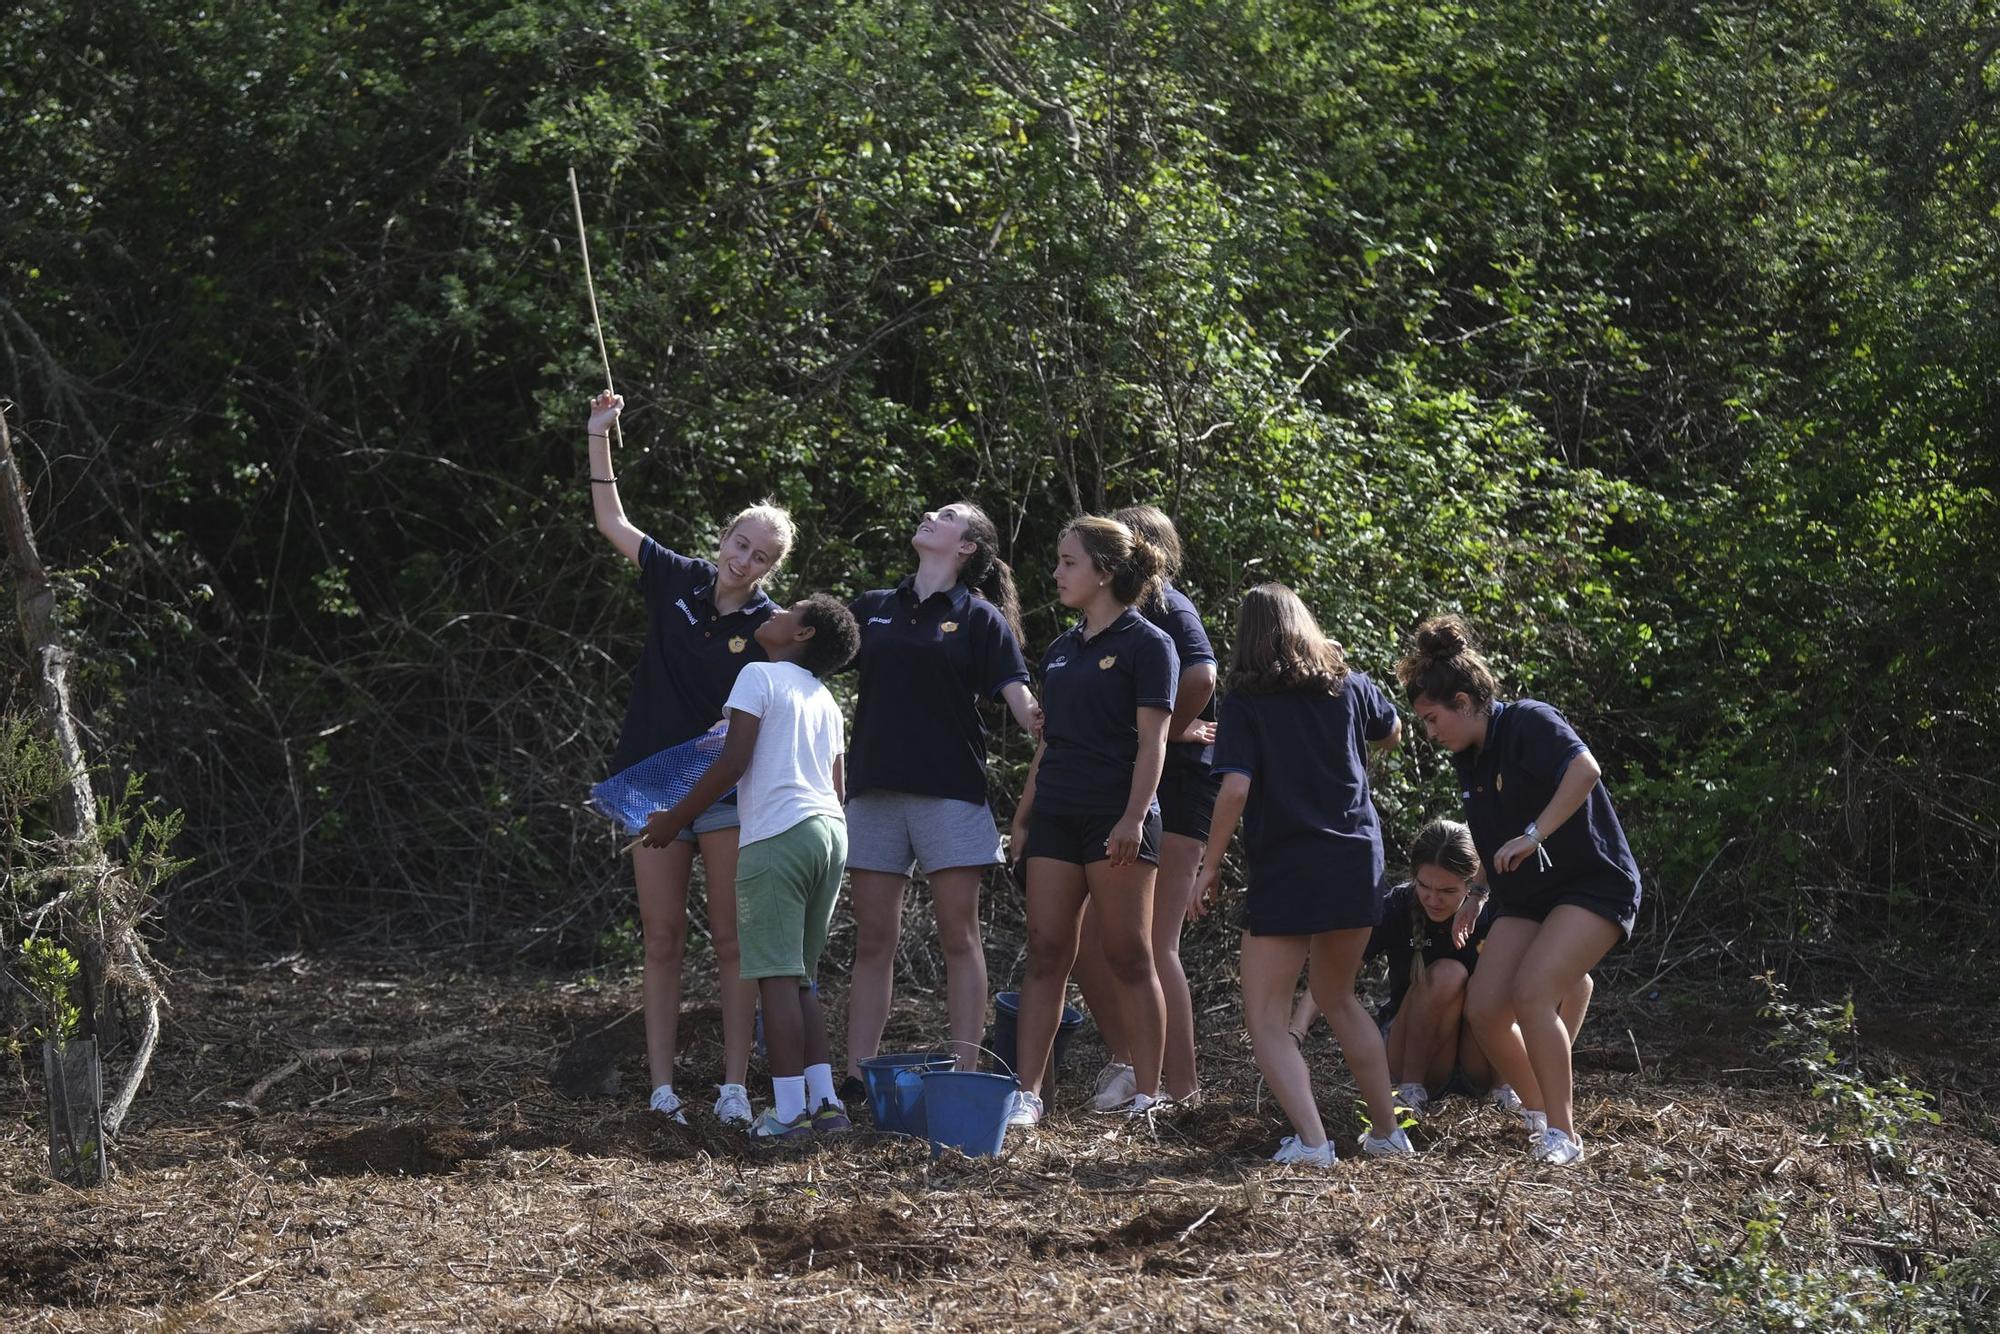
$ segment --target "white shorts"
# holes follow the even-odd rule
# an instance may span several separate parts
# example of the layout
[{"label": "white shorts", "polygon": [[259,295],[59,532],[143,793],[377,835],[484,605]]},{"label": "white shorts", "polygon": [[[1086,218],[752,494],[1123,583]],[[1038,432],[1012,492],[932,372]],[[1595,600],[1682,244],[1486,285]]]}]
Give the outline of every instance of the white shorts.
[{"label": "white shorts", "polygon": [[847,869],[909,875],[913,867],[925,873],[960,867],[987,867],[1003,862],[1000,839],[994,818],[987,804],[884,790],[872,790],[852,797],[847,804],[848,841]]}]

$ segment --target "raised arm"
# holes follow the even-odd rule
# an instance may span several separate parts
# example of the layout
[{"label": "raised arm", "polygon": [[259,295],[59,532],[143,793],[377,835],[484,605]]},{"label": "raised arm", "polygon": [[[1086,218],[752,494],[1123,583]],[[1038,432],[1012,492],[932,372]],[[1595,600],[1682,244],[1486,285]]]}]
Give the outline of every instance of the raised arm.
[{"label": "raised arm", "polygon": [[607,391],[593,399],[587,427],[590,469],[590,487],[596,526],[629,561],[638,564],[643,533],[626,518],[617,490],[609,434],[622,409],[623,398]]}]

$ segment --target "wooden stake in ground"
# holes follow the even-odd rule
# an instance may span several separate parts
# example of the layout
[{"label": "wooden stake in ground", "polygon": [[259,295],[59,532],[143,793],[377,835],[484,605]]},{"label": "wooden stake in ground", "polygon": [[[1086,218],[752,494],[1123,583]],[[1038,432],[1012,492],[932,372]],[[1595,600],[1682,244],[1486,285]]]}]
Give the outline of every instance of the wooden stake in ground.
[{"label": "wooden stake in ground", "polygon": [[[57,830],[86,860],[56,902],[84,900],[86,890],[104,892],[116,882],[116,871],[103,854],[86,760],[71,710],[67,679],[67,657],[54,623],[55,594],[37,550],[27,503],[27,490],[19,470],[4,409],[0,406],[0,528],[4,528],[16,599],[16,612],[36,680],[37,691],[67,780],[57,799]],[[115,1136],[137,1093],[157,1043],[160,1024],[158,992],[130,914],[102,905],[87,916],[93,927],[103,931],[103,956],[114,960],[144,1004],[145,1016],[139,1044],[120,1090],[102,1119],[106,1136]],[[45,917],[56,903],[38,909]]]}]

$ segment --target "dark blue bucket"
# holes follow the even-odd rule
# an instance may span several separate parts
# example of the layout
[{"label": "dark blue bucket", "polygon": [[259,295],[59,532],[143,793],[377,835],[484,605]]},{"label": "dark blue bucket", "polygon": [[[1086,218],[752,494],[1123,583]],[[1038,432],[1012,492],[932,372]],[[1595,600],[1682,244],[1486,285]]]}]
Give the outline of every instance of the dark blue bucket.
[{"label": "dark blue bucket", "polygon": [[921,1102],[922,1086],[919,1076],[926,1070],[950,1070],[956,1065],[952,1055],[933,1052],[903,1052],[867,1057],[860,1063],[872,1118],[876,1127],[882,1131],[915,1135],[925,1133]]},{"label": "dark blue bucket", "polygon": [[[1015,1074],[1019,1007],[1019,992],[1005,991],[996,995],[994,1003],[994,1024],[986,1045],[994,1059],[989,1069],[1001,1074]],[[1065,1004],[1051,1053],[1050,1062],[1041,1085],[1044,1095],[1052,1084],[1071,1039],[1084,1023],[1084,1015],[1073,1006]]]},{"label": "dark blue bucket", "polygon": [[922,1074],[926,1139],[930,1141],[934,1158],[946,1147],[958,1149],[969,1156],[996,1156],[1001,1152],[1018,1082],[1010,1076],[939,1069]]}]

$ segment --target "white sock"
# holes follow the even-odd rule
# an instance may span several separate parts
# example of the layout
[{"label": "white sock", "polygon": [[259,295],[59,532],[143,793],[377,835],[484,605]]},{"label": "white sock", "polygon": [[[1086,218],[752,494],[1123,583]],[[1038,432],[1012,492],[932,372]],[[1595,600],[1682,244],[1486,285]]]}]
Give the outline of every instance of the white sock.
[{"label": "white sock", "polygon": [[842,1106],[836,1092],[830,1063],[821,1063],[805,1067],[804,1077],[806,1084],[808,1105],[815,1111],[830,1104],[838,1108]]},{"label": "white sock", "polygon": [[806,1081],[805,1076],[773,1077],[774,1103],[774,1115],[779,1122],[789,1123],[794,1121],[805,1111]]},{"label": "white sock", "polygon": [[651,1094],[650,1105],[652,1109],[663,1111],[678,1103],[671,1082],[658,1085]]}]

